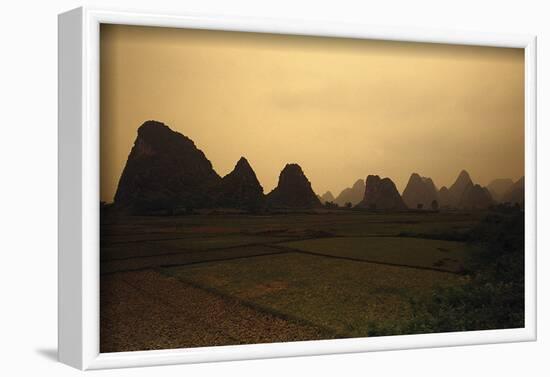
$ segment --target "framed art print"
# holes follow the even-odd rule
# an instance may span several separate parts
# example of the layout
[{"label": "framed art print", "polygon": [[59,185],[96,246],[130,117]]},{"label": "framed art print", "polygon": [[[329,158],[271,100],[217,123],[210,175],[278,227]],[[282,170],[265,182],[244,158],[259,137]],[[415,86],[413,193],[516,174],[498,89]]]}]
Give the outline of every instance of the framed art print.
[{"label": "framed art print", "polygon": [[65,363],[83,369],[213,361],[532,340],[536,339],[535,260],[536,179],[535,174],[535,37],[486,34],[386,29],[362,25],[198,15],[160,15],[79,8],[59,17],[59,358]]}]

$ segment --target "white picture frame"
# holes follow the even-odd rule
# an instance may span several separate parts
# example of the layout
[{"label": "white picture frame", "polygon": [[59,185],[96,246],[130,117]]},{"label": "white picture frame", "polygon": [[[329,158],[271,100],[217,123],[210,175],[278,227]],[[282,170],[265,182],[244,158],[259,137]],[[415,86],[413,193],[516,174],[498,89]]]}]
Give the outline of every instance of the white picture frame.
[{"label": "white picture frame", "polygon": [[[299,20],[247,18],[193,14],[167,15],[86,8],[73,9],[59,16],[59,209],[59,277],[58,281],[59,361],[82,370],[283,357],[449,346],[528,341],[536,340],[536,37],[531,35],[504,35],[500,34],[373,27],[368,25]],[[99,350],[99,81],[99,27],[101,23],[304,35],[486,46],[524,48],[525,54],[525,328],[512,329],[330,340],[129,352],[101,354]]]}]

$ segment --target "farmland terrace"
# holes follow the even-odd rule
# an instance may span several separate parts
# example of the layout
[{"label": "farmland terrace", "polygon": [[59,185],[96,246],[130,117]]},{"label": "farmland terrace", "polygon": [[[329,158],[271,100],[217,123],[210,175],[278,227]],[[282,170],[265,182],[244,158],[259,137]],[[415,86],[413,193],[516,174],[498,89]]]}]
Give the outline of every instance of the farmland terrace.
[{"label": "farmland terrace", "polygon": [[124,351],[293,341],[371,336],[373,326],[384,326],[397,329],[411,316],[411,298],[418,300],[428,299],[436,287],[464,285],[469,277],[463,274],[464,262],[476,248],[460,238],[485,216],[485,212],[418,212],[382,213],[336,210],[315,212],[254,215],[224,213],[177,216],[139,216],[105,215],[101,222],[101,352]]}]

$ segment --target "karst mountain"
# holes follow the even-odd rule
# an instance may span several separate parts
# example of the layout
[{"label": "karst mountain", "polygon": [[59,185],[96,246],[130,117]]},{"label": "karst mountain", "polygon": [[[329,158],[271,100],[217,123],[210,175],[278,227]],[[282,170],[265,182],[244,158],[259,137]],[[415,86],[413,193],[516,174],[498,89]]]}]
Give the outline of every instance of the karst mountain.
[{"label": "karst mountain", "polygon": [[439,194],[431,178],[423,177],[416,173],[412,173],[406,187],[402,195],[403,200],[409,209],[432,209],[432,205],[438,206]]},{"label": "karst mountain", "polygon": [[514,183],[503,195],[500,202],[509,203],[513,205],[518,205],[524,208],[525,196],[525,180],[523,176],[518,181],[514,182]]},{"label": "karst mountain", "polygon": [[444,208],[446,207],[460,209],[486,209],[490,206],[495,203],[494,199],[488,189],[480,185],[473,182],[469,174],[466,170],[462,170],[453,184],[447,189],[446,187],[442,187],[439,192],[440,207]]},{"label": "karst mountain", "polygon": [[243,157],[241,157],[232,172],[223,177],[216,189],[216,205],[222,207],[244,209],[260,209],[264,204],[265,200],[262,187],[259,182],[254,171],[247,160]]},{"label": "karst mountain", "polygon": [[438,194],[439,200],[439,204],[440,208],[447,208],[451,206],[451,196],[449,192],[449,190],[446,186],[442,186],[439,191]]},{"label": "karst mountain", "polygon": [[449,188],[449,199],[451,207],[458,208],[459,205],[465,192],[473,187],[474,185],[469,174],[466,170],[462,170],[453,184]]},{"label": "karst mountain", "polygon": [[487,189],[488,189],[492,196],[496,201],[500,201],[505,193],[513,186],[514,182],[511,178],[501,178],[500,179],[496,179],[492,181],[487,185]]},{"label": "karst mountain", "polygon": [[334,202],[335,199],[333,195],[329,190],[319,197],[319,198],[322,204],[323,203],[330,202]]},{"label": "karst mountain", "polygon": [[369,175],[366,180],[365,192],[362,201],[357,204],[356,208],[359,208],[375,210],[405,210],[407,208],[396,187],[392,180],[389,178],[381,178],[377,175]]},{"label": "karst mountain", "polygon": [[335,203],[342,207],[346,205],[346,203],[351,203],[353,207],[356,205],[363,199],[365,191],[365,182],[363,179],[359,179],[354,183],[352,187],[347,188],[342,191],[334,200]]},{"label": "karst mountain", "polygon": [[211,205],[213,191],[222,179],[214,170],[211,163],[202,151],[197,148],[192,140],[178,132],[173,131],[167,126],[161,122],[148,120],[139,127],[136,138],[119,181],[113,203],[120,207],[129,207],[142,210],[170,209],[176,207],[206,207]]},{"label": "karst mountain", "polygon": [[457,207],[457,208],[471,210],[482,209],[486,209],[494,203],[494,201],[488,189],[478,184],[474,184],[473,186],[468,186],[463,194]]},{"label": "karst mountain", "polygon": [[266,198],[268,205],[275,208],[317,208],[321,207],[321,203],[319,199],[312,190],[311,184],[305,175],[301,167],[297,164],[287,164],[281,172],[279,178],[277,187],[270,192]]},{"label": "karst mountain", "polygon": [[137,130],[137,135],[120,178],[114,198],[115,207],[140,212],[153,212],[161,210],[208,208],[231,208],[247,210],[271,209],[308,209],[321,208],[324,203],[333,202],[344,208],[348,202],[359,209],[393,210],[442,208],[474,210],[485,209],[498,202],[524,206],[524,177],[515,182],[509,179],[495,179],[486,188],[474,183],[466,170],[461,171],[453,184],[448,188],[444,186],[438,191],[431,178],[412,173],[401,197],[392,179],[370,174],[365,180],[359,179],[350,187],[344,190],[335,198],[329,190],[321,196],[317,196],[303,170],[298,164],[287,164],[280,173],[277,187],[266,195],[252,167],[245,157],[241,157],[231,172],[222,178],[216,172],[204,153],[187,136],[172,130],[162,122],[150,120],[143,123]]}]

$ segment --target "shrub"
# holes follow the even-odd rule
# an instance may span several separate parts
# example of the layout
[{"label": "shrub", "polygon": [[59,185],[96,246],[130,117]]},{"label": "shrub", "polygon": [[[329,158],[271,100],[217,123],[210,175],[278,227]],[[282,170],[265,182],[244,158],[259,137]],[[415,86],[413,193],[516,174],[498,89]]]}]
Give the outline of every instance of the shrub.
[{"label": "shrub", "polygon": [[382,328],[375,325],[369,328],[369,336],[396,334],[407,334],[513,328],[524,327],[524,212],[517,211],[511,214],[494,214],[487,216],[484,220],[465,235],[465,239],[478,246],[478,250],[466,261],[466,283],[460,286],[436,288],[429,300],[411,298],[412,316],[401,326],[389,325]]}]

